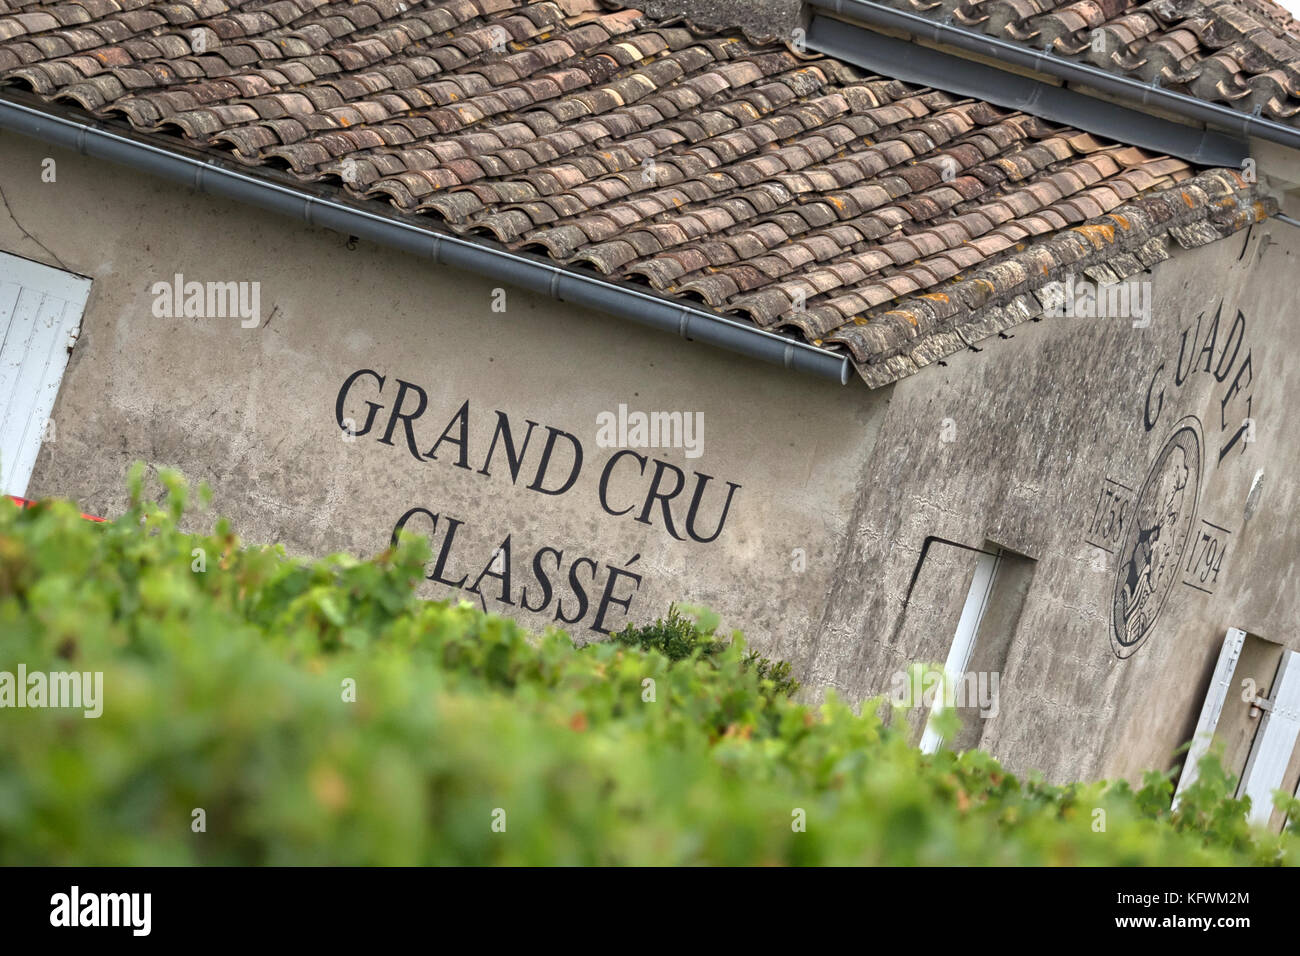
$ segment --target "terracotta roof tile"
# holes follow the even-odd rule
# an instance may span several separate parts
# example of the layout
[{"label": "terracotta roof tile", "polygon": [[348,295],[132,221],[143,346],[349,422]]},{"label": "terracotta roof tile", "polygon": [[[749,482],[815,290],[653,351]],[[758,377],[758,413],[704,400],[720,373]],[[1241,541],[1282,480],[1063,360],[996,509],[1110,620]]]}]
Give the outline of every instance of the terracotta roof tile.
[{"label": "terracotta roof tile", "polygon": [[1148,82],[1159,81],[1164,87],[1251,113],[1258,108],[1266,117],[1295,126],[1300,100],[1300,26],[1286,10],[1272,0],[964,0],[880,0],[885,4],[942,22],[950,19],[956,24],[1000,39],[1017,41],[1036,49],[1049,48],[1054,54]]},{"label": "terracotta roof tile", "polygon": [[[359,197],[376,197],[454,231],[480,234],[711,306],[849,353],[866,382],[881,385],[1042,311],[1066,267],[1090,268],[1105,276],[1128,276],[1168,257],[1168,239],[1193,247],[1243,227],[1266,210],[1239,179],[978,102],[861,73],[838,60],[652,22],[633,10],[611,10],[594,0],[367,0],[363,4],[322,0],[81,0],[66,4],[0,0],[0,79],[168,140],[230,155],[247,165],[280,164],[304,181],[323,181]],[[1047,0],[943,0],[960,21],[1068,45],[1099,22],[1127,44],[1143,41],[1164,70],[1185,70],[1205,44],[1259,68],[1241,96],[1270,96],[1285,111],[1300,74],[1291,67],[1289,34],[1260,36],[1255,12],[1216,18],[1197,0],[1157,0],[1188,13],[1172,31],[1165,11],[1129,10],[1126,0],[1087,0],[1064,7]]]}]

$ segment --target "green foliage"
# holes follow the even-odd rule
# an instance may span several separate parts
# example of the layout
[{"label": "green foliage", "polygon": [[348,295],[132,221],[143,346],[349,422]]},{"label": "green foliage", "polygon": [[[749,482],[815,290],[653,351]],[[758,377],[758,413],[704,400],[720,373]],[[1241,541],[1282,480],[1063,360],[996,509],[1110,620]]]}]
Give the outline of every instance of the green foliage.
[{"label": "green foliage", "polygon": [[698,623],[689,618],[675,605],[670,605],[667,618],[660,618],[652,624],[641,626],[629,624],[621,631],[611,635],[611,640],[637,649],[644,652],[657,652],[672,662],[682,661],[695,655],[707,660],[711,659],[725,648],[727,642],[715,639],[716,620]]},{"label": "green foliage", "polygon": [[[280,548],[244,547],[223,521],[209,535],[179,532],[188,496],[177,476],[163,473],[162,505],[147,499],[137,471],[128,512],[108,525],[85,522],[71,504],[54,500],[24,512],[0,501],[0,671],[103,671],[104,713],[95,720],[69,709],[0,709],[0,864],[1267,864],[1296,861],[1298,839],[1250,829],[1227,777],[1211,757],[1177,813],[1169,812],[1169,776],[1155,773],[1136,792],[1123,782],[1056,786],[1011,775],[982,752],[922,754],[864,703],[861,716],[833,696],[816,709],[792,700],[789,667],[754,657],[739,637],[718,639],[716,617],[689,622],[674,607],[664,621],[580,648],[558,630],[534,637],[466,602],[424,602],[412,593],[429,555],[427,542],[410,536],[369,562],[338,555],[316,562],[289,559]],[[207,814],[204,833],[190,826],[199,807]]]},{"label": "green foliage", "polygon": [[[716,662],[719,654],[731,643],[742,640],[739,632],[733,633],[730,641],[717,638],[716,630],[720,622],[717,614],[705,608],[689,606],[678,607],[675,603],[669,607],[667,618],[659,618],[652,624],[641,626],[629,624],[621,631],[611,635],[611,640],[646,653],[655,652],[675,663],[692,657],[710,664]],[[781,661],[775,662],[749,650],[743,660],[744,666],[753,669],[766,693],[789,697],[795,693],[801,685],[793,678],[790,663]]]}]

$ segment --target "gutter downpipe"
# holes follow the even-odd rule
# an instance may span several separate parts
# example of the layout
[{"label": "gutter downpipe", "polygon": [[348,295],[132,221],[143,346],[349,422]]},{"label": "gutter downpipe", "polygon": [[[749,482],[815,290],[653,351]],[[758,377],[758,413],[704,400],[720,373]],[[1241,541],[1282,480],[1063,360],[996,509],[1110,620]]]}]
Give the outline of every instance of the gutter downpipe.
[{"label": "gutter downpipe", "polygon": [[1127,77],[1113,74],[1094,66],[1065,59],[1056,55],[886,6],[871,0],[808,0],[809,5],[847,19],[860,21],[881,28],[895,29],[934,42],[1021,66],[1065,80],[1085,84],[1122,97],[1161,106],[1188,119],[1219,125],[1233,132],[1279,143],[1292,148],[1300,148],[1300,130],[1266,119]]},{"label": "gutter downpipe", "polygon": [[96,125],[50,113],[0,97],[0,128],[176,181],[204,193],[233,199],[348,235],[355,236],[555,298],[600,311],[786,368],[847,384],[851,373],[850,357],[649,292],[564,268],[543,258],[512,252],[486,243],[440,232],[406,218],[379,202],[345,203],[253,175],[218,160],[194,158]]}]

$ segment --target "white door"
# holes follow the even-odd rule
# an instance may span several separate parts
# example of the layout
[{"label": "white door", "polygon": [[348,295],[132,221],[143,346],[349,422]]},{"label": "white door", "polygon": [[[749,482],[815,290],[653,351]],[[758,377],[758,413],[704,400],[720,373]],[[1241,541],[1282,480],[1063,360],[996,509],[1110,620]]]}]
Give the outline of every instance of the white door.
[{"label": "white door", "polygon": [[1198,763],[1209,751],[1225,703],[1232,688],[1234,674],[1247,635],[1245,631],[1237,628],[1229,628],[1221,649],[1198,721],[1195,733],[1182,768],[1182,772],[1172,803],[1173,808],[1177,809],[1182,791],[1196,781],[1199,771]]},{"label": "white door", "polygon": [[1283,656],[1271,698],[1268,702],[1243,774],[1238,796],[1250,796],[1252,801],[1250,816],[1252,822],[1267,825],[1273,812],[1272,793],[1282,787],[1284,776],[1300,735],[1300,652],[1288,651]]},{"label": "white door", "polygon": [[24,497],[42,442],[71,349],[79,333],[82,314],[90,289],[91,279],[0,252],[0,493]]},{"label": "white door", "polygon": [[[1271,681],[1270,698],[1255,697],[1253,703],[1262,718],[1252,737],[1244,768],[1240,771],[1236,797],[1250,796],[1252,803],[1249,820],[1267,827],[1273,812],[1272,792],[1281,788],[1300,736],[1300,653],[1283,649],[1275,677]],[[1198,760],[1208,752],[1234,684],[1234,675],[1248,635],[1242,629],[1230,628],[1224,640],[1173,801],[1173,808],[1178,808],[1182,792],[1197,779]],[[1229,765],[1228,771],[1235,772],[1236,768]]]}]

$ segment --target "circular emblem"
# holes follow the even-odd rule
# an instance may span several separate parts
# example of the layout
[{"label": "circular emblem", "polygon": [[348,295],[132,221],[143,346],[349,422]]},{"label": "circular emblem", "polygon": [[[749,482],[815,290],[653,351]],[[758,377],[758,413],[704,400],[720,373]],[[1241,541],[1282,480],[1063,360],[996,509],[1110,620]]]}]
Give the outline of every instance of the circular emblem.
[{"label": "circular emblem", "polygon": [[1199,422],[1191,416],[1180,421],[1160,451],[1135,500],[1119,553],[1119,563],[1114,588],[1111,636],[1114,651],[1121,660],[1135,653],[1151,632],[1176,580],[1195,519],[1202,471],[1202,443]]}]

